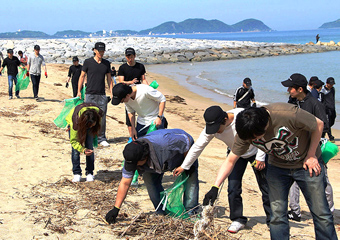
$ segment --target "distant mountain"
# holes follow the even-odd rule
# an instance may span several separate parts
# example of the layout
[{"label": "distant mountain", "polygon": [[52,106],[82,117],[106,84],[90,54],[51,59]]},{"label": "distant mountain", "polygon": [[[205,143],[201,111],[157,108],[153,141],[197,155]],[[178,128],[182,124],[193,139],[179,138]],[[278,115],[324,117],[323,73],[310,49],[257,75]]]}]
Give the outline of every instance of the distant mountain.
[{"label": "distant mountain", "polygon": [[38,31],[34,31],[22,30],[24,31],[10,32],[0,33],[0,38],[50,38],[50,35],[47,34],[43,32]]},{"label": "distant mountain", "polygon": [[92,33],[88,32],[86,32],[78,30],[67,30],[63,31],[59,31],[52,36],[54,37],[58,37],[56,38],[63,37],[68,37],[72,38],[72,37],[74,38],[88,36]]},{"label": "distant mountain", "polygon": [[340,28],[340,19],[338,19],[338,20],[331,22],[324,23],[323,25],[318,28]]},{"label": "distant mountain", "polygon": [[262,22],[262,21],[254,19],[248,19],[241,21],[231,26],[233,27],[235,31],[271,31],[271,29]]}]

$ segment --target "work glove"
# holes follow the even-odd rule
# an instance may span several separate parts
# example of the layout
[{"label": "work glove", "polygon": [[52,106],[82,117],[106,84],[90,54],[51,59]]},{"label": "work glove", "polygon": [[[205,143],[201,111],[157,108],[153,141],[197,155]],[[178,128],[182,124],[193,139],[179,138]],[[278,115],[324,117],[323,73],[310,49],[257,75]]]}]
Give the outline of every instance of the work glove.
[{"label": "work glove", "polygon": [[107,96],[107,103],[110,103],[111,101],[111,97],[109,96]]},{"label": "work glove", "polygon": [[113,209],[109,211],[106,215],[106,220],[109,224],[117,222],[116,221],[116,219],[118,215],[120,209],[116,207],[113,208]]},{"label": "work glove", "polygon": [[252,107],[256,107],[256,103],[255,101],[252,105]]},{"label": "work glove", "polygon": [[68,88],[69,86],[69,82],[66,82],[66,86],[64,87]]},{"label": "work glove", "polygon": [[209,204],[209,202],[211,206],[212,206],[217,198],[218,194],[218,192],[219,188],[216,186],[212,186],[211,190],[206,194],[203,201],[203,205],[205,206]]},{"label": "work glove", "polygon": [[185,173],[188,175],[186,176],[190,176],[193,172],[194,173],[196,169],[196,166],[192,165],[189,170],[185,170]]},{"label": "work glove", "polygon": [[48,76],[46,71],[45,74],[46,79]]},{"label": "work glove", "polygon": [[26,74],[27,78],[29,76],[29,72],[27,72]]}]

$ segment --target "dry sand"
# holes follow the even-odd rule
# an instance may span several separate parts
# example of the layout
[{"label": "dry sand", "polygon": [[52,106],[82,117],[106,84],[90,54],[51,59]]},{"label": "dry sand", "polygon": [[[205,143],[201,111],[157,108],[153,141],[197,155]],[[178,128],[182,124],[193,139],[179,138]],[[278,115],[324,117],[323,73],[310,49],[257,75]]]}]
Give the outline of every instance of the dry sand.
[{"label": "dry sand", "polygon": [[[67,132],[54,126],[53,121],[58,115],[63,107],[58,101],[71,97],[72,92],[71,88],[65,89],[68,65],[50,64],[48,68],[49,78],[42,77],[39,96],[44,99],[38,103],[33,99],[32,86],[20,93],[21,99],[8,100],[8,92],[7,75],[0,76],[0,123],[2,127],[0,143],[3,157],[0,175],[0,239],[116,239],[115,226],[109,226],[104,224],[105,213],[113,206],[116,188],[120,177],[120,167],[122,160],[122,151],[128,139],[127,127],[123,124],[125,120],[123,105],[116,106],[108,105],[107,136],[111,144],[109,148],[95,150],[95,182],[91,183],[82,182],[78,184],[72,184],[67,179],[72,179],[71,149]],[[182,128],[197,139],[204,125],[202,117],[205,108],[216,103],[206,98],[197,95],[180,86],[173,80],[157,74],[147,73],[147,81],[157,80],[160,85],[159,90],[168,97],[165,115],[169,122],[169,128]],[[244,214],[249,220],[245,229],[230,236],[242,239],[270,239],[269,231],[265,223],[265,218],[260,195],[253,172],[249,165],[243,179],[243,194]],[[199,158],[200,202],[213,183],[220,165],[225,159],[226,146],[215,139],[209,145]],[[139,189],[128,196],[120,212],[126,212],[137,215],[141,210],[146,212],[154,210],[143,185]],[[314,239],[313,223],[306,203],[302,196],[302,222],[290,222],[292,239]],[[340,210],[339,206],[340,194],[340,157],[330,160],[328,173],[334,192],[335,211],[334,215],[337,232],[340,232]],[[227,228],[230,223],[227,199],[227,189],[225,185],[218,204],[221,210],[216,222]],[[69,203],[80,202],[74,209],[66,209],[56,203],[58,199],[69,199]],[[62,216],[69,212],[74,218],[62,229],[57,229],[57,223],[70,219]],[[184,99],[184,104],[179,101],[170,101],[176,95]],[[166,175],[167,187],[174,178]],[[340,133],[336,130],[336,140],[339,145]],[[218,104],[226,110],[232,108],[225,104]],[[84,172],[85,164],[82,156],[82,167]],[[91,206],[85,206],[84,202],[89,202]]]}]

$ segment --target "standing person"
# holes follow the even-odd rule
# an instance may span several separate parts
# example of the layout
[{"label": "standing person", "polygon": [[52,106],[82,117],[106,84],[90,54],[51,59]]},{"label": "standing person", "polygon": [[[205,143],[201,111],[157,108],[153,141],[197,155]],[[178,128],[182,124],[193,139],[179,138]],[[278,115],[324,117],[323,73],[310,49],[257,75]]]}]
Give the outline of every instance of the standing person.
[{"label": "standing person", "polygon": [[[230,218],[233,222],[228,229],[228,232],[235,233],[244,228],[247,222],[247,218],[243,214],[243,206],[241,194],[242,192],[242,179],[248,163],[251,163],[259,187],[262,194],[263,205],[266,216],[266,222],[269,226],[270,218],[270,206],[268,194],[268,184],[266,178],[266,171],[267,167],[265,161],[265,154],[260,150],[253,146],[250,146],[247,152],[240,157],[228,179],[228,199],[230,210]],[[174,175],[177,176],[185,170],[189,170],[192,165],[212,139],[215,137],[223,142],[227,145],[228,149],[232,147],[236,133],[235,124],[237,114],[243,110],[242,107],[225,112],[218,106],[212,106],[207,108],[204,114],[204,118],[206,125],[196,142],[191,147],[181,166],[174,171]]]},{"label": "standing person", "polygon": [[81,73],[82,67],[83,66],[79,64],[79,60],[77,56],[74,56],[72,60],[73,60],[73,64],[74,65],[70,66],[68,74],[67,85],[65,86],[68,86],[68,84],[71,78],[72,78],[71,84],[72,82],[73,97],[76,97],[78,92],[78,86],[79,78]]},{"label": "standing person", "polygon": [[234,108],[248,108],[251,106],[251,102],[252,102],[254,107],[256,106],[255,96],[254,91],[252,87],[251,79],[249,78],[245,78],[243,81],[243,85],[240,87],[236,89],[234,96]]},{"label": "standing person", "polygon": [[101,130],[98,139],[99,144],[105,147],[109,146],[105,133],[106,131],[106,119],[107,107],[108,99],[105,92],[105,78],[106,76],[108,86],[111,92],[111,99],[112,97],[112,84],[111,75],[110,62],[103,58],[105,50],[105,44],[101,42],[96,42],[93,50],[95,55],[96,56],[86,59],[84,62],[78,84],[78,92],[77,96],[81,97],[81,90],[85,79],[85,75],[87,75],[87,86],[86,91],[85,102],[94,103],[98,105],[103,111],[103,115],[101,125]]},{"label": "standing person", "polygon": [[4,60],[3,54],[0,50],[0,64],[1,62],[2,61]]},{"label": "standing person", "polygon": [[[151,201],[158,214],[165,214],[162,208],[160,193],[164,190],[162,183],[164,172],[172,171],[182,163],[186,154],[193,143],[193,138],[187,133],[180,129],[164,129],[153,132],[126,145],[123,152],[125,160],[122,172],[122,178],[119,185],[115,201],[114,208],[106,214],[106,221],[109,223],[115,223],[119,211],[122,205],[130,187],[134,173],[136,169],[142,175]],[[198,202],[199,186],[198,181],[197,160],[189,172],[189,177],[186,182],[183,199],[183,204],[189,215],[193,215],[197,212]]]},{"label": "standing person", "polygon": [[316,37],[316,42],[317,44],[320,38],[319,34],[317,34]]},{"label": "standing person", "polygon": [[311,95],[316,98],[318,98],[318,93],[316,89],[315,90],[315,85],[320,81],[322,81],[316,76],[312,76],[309,81],[308,83],[307,90],[310,91]]},{"label": "standing person", "polygon": [[41,66],[44,66],[45,73],[45,77],[48,78],[46,65],[43,57],[40,53],[40,46],[35,44],[34,49],[34,54],[30,55],[28,59],[27,66],[28,73],[27,74],[31,76],[31,79],[33,87],[33,93],[34,97],[38,102],[39,98],[38,95],[39,91],[39,87],[41,76]]},{"label": "standing person", "polygon": [[[294,73],[296,74],[291,75],[289,79],[281,82],[283,86],[288,88],[287,90],[292,98],[296,99],[295,104],[302,109],[312,114],[316,117],[323,121],[324,125],[323,133],[324,132],[328,131],[328,124],[325,109],[322,103],[312,96],[310,92],[307,89],[307,81],[306,77],[298,73]],[[290,211],[288,211],[288,218],[292,220],[300,222],[301,218],[300,204],[299,203],[300,189],[297,183],[295,181],[290,189],[289,194],[290,201],[289,202]],[[333,192],[332,187],[329,181],[327,173],[327,167],[325,164],[325,175],[327,183],[327,186],[325,190],[326,195],[330,210],[333,212],[334,210]],[[318,78],[314,83],[314,88],[321,82]],[[324,164],[324,162],[321,163]]]},{"label": "standing person", "polygon": [[289,189],[293,181],[297,182],[305,197],[313,218],[316,239],[326,239],[330,240],[337,239],[335,230],[333,217],[329,208],[324,190],[326,185],[324,170],[324,165],[319,163],[322,161],[319,143],[323,128],[323,122],[311,114],[291,104],[285,103],[273,103],[260,108],[249,108],[239,113],[236,119],[236,128],[237,134],[231,151],[226,160],[220,168],[213,187],[205,196],[203,203],[205,205],[212,203],[216,200],[218,193],[218,189],[222,183],[230,174],[235,164],[241,155],[245,153],[251,144],[257,147],[269,155],[267,174],[271,211],[270,234],[272,240],[285,240],[289,239],[289,224],[287,214],[288,197]]},{"label": "standing person", "polygon": [[[8,49],[7,51],[8,57],[5,58],[3,62],[1,69],[0,67],[0,71],[1,73],[3,69],[6,65],[7,66],[8,82],[8,87],[9,99],[10,101],[13,97],[13,92],[12,94],[13,86],[13,80],[16,86],[17,82],[17,78],[16,77],[18,73],[18,66],[20,66],[20,62],[18,58],[15,56],[13,56],[13,49]],[[19,94],[19,90],[15,92],[15,94],[17,98],[20,98]]]},{"label": "standing person", "polygon": [[18,53],[19,57],[18,58],[21,63],[25,66],[27,65],[28,58],[27,57],[25,53],[25,56],[21,50],[19,50]]},{"label": "standing person", "polygon": [[111,76],[112,80],[114,83],[115,84],[116,84],[116,80],[117,70],[116,72],[114,65],[111,70]]},{"label": "standing person", "polygon": [[335,81],[333,77],[329,77],[326,81],[326,84],[321,91],[321,92],[323,95],[324,99],[324,103],[328,120],[329,128],[327,133],[330,141],[334,143],[335,141],[334,137],[331,132],[331,127],[334,125],[336,116],[335,101],[335,89],[333,86],[335,85]]},{"label": "standing person", "polygon": [[72,109],[66,118],[66,122],[68,123],[69,127],[70,142],[72,146],[72,163],[73,167],[72,170],[74,175],[73,182],[79,182],[81,179],[82,171],[80,165],[80,153],[84,153],[86,156],[86,181],[93,181],[94,179],[93,175],[94,167],[93,139],[99,134],[100,128],[101,119],[103,112],[99,107],[94,104],[88,103],[84,103],[79,105]]},{"label": "standing person", "polygon": [[[113,95],[113,98],[111,102],[113,105],[117,105],[121,103],[125,103],[126,108],[131,125],[132,130],[131,131],[130,137],[134,140],[146,134],[149,126],[153,123],[156,125],[157,129],[161,129],[165,128],[165,122],[164,113],[166,101],[165,97],[162,93],[155,89],[147,85],[143,84],[132,86],[127,85],[122,83],[118,83],[118,84],[114,86],[112,91]],[[135,124],[135,114],[138,113],[137,126]]]}]

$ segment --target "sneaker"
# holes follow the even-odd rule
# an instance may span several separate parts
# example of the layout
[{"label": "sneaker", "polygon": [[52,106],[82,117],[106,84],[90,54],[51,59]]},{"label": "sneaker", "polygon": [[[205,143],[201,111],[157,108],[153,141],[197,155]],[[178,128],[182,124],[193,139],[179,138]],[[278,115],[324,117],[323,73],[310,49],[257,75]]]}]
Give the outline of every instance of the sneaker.
[{"label": "sneaker", "polygon": [[15,95],[17,96],[15,97],[20,99],[20,96],[19,95]]},{"label": "sneaker", "polygon": [[299,222],[301,221],[301,213],[299,214],[297,214],[291,210],[289,210],[287,215],[289,220],[291,220]]},{"label": "sneaker", "polygon": [[330,142],[335,143],[335,141],[334,137],[331,137],[329,140]]},{"label": "sneaker", "polygon": [[89,182],[95,181],[94,180],[94,176],[92,174],[88,174],[86,177],[86,181]]},{"label": "sneaker", "polygon": [[9,100],[13,99],[13,97],[11,96],[9,96]]},{"label": "sneaker", "polygon": [[72,182],[80,182],[81,179],[81,175],[77,174],[75,174],[73,179]]},{"label": "sneaker", "polygon": [[104,147],[109,147],[110,145],[107,141],[103,140],[105,141],[100,142],[100,145]]},{"label": "sneaker", "polygon": [[229,227],[227,231],[231,233],[237,233],[237,232],[245,227],[245,224],[243,224],[237,221],[233,221]]}]

